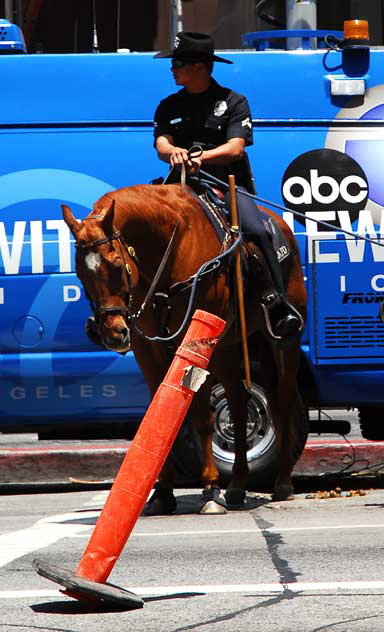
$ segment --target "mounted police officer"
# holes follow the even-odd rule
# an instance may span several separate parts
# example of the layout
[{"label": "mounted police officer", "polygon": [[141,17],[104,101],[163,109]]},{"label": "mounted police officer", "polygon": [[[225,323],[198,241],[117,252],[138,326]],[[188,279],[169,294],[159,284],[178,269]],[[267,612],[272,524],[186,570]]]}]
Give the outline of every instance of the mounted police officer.
[{"label": "mounted police officer", "polygon": [[[252,199],[241,193],[241,188],[250,193],[255,193],[253,180],[245,148],[253,143],[251,115],[247,98],[217,83],[212,77],[213,63],[218,62],[229,64],[234,63],[214,54],[214,42],[210,36],[202,33],[180,32],[176,37],[174,48],[168,51],[157,53],[155,58],[171,58],[171,70],[176,84],[184,87],[180,91],[162,100],[156,110],[154,120],[155,147],[160,159],[170,164],[171,170],[166,182],[180,181],[180,168],[184,164],[189,175],[198,175],[200,168],[227,183],[229,174],[234,174],[238,188],[238,205],[243,235],[260,247],[267,268],[265,272],[268,288],[262,299],[269,327],[273,336],[285,340],[300,333],[301,322],[296,312],[287,301],[278,260],[268,230],[267,218],[257,207]],[[203,150],[199,156],[190,155],[187,149],[199,145]]]}]

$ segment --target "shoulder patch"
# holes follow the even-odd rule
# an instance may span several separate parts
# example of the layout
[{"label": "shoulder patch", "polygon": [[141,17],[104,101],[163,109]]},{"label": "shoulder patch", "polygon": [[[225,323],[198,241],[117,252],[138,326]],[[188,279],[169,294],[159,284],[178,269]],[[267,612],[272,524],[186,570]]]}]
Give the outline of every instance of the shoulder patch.
[{"label": "shoulder patch", "polygon": [[252,125],[249,117],[245,118],[247,119],[242,120],[241,124],[243,128],[244,127],[247,126],[251,129],[252,129]]}]

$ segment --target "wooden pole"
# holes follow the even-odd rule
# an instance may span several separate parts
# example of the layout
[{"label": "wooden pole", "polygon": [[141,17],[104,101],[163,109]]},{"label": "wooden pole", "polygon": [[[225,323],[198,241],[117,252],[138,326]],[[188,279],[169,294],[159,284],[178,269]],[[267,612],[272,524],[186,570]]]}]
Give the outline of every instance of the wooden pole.
[{"label": "wooden pole", "polygon": [[[241,333],[244,362],[245,380],[248,391],[251,391],[251,381],[249,357],[247,338],[246,324],[244,304],[243,279],[242,276],[241,263],[240,248],[238,248],[235,255],[236,285],[238,300]],[[238,232],[239,232],[238,216],[236,196],[235,178],[234,175],[229,175],[228,178],[229,184],[230,200],[231,216],[232,230]]]}]

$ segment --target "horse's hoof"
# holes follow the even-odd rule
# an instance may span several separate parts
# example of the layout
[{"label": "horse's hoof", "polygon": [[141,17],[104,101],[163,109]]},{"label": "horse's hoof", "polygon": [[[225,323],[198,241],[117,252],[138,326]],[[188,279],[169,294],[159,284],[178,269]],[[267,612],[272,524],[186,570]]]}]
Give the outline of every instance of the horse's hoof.
[{"label": "horse's hoof", "polygon": [[215,515],[226,514],[227,510],[224,506],[219,504],[212,500],[211,500],[201,506],[200,513],[200,514],[205,515]]},{"label": "horse's hoof", "polygon": [[228,505],[239,506],[243,505],[245,501],[246,494],[244,489],[234,487],[232,488],[228,488],[225,493],[225,498]]},{"label": "horse's hoof", "polygon": [[293,500],[294,498],[294,491],[292,486],[290,485],[281,485],[277,487],[276,487],[272,496],[272,501],[276,502],[277,501],[284,501]]},{"label": "horse's hoof", "polygon": [[149,500],[146,505],[144,510],[144,514],[148,516],[170,515],[176,510],[177,502],[172,489],[163,488],[157,483],[156,483],[154,492]]},{"label": "horse's hoof", "polygon": [[222,494],[218,487],[214,487],[207,489],[203,490],[202,495],[202,502],[200,510],[200,514],[206,515],[211,514],[219,515],[227,513],[227,508],[225,499]]}]

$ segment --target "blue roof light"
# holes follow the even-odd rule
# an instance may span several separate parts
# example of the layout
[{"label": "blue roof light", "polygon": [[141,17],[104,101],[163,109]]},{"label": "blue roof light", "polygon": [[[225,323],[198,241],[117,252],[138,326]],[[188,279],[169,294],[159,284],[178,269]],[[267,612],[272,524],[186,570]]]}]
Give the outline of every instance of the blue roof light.
[{"label": "blue roof light", "polygon": [[25,41],[21,29],[16,25],[5,19],[0,19],[0,54],[27,53]]}]

